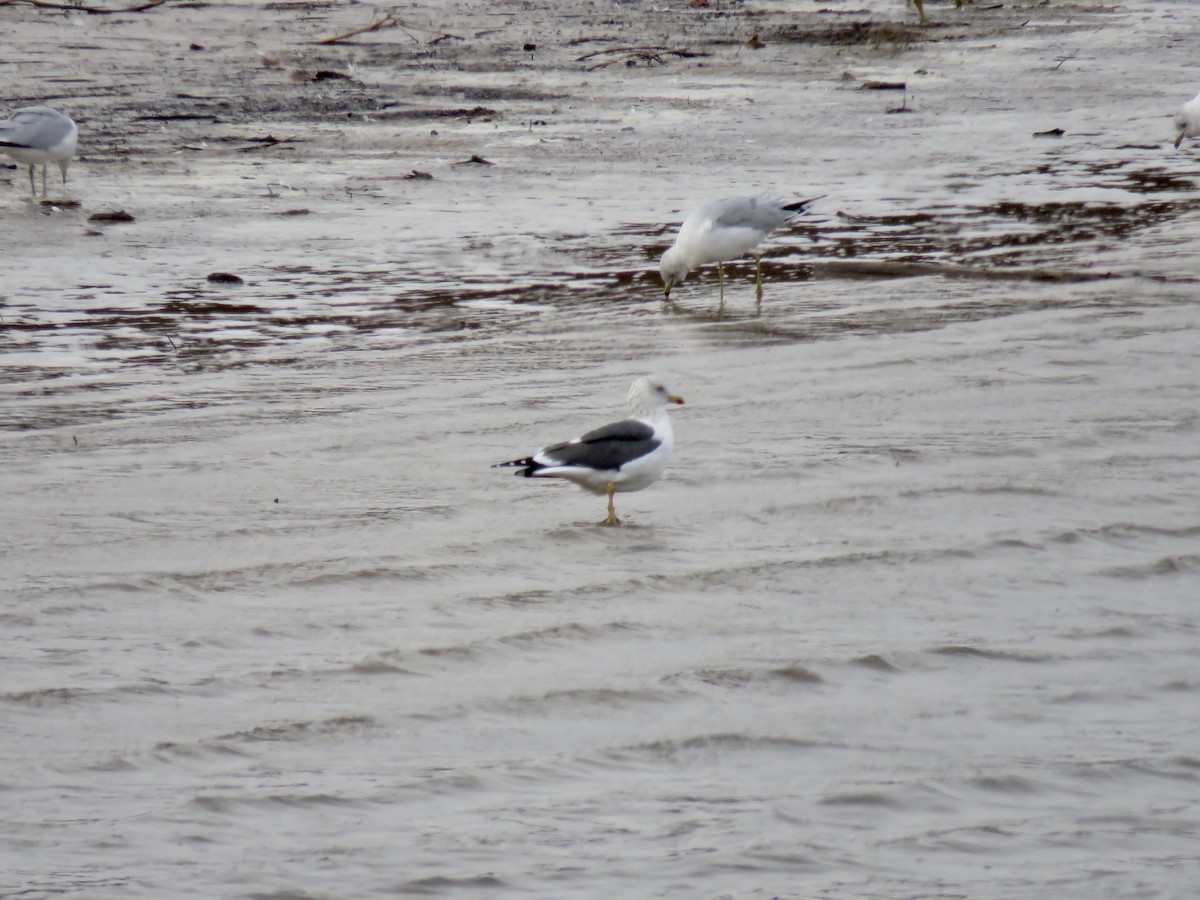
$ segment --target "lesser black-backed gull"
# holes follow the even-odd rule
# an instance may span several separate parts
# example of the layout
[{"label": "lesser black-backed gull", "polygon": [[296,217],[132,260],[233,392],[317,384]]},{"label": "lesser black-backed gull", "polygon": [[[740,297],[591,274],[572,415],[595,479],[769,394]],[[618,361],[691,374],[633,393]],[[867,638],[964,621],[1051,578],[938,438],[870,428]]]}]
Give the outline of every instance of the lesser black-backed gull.
[{"label": "lesser black-backed gull", "polygon": [[619,525],[613,502],[614,492],[630,492],[644,489],[658,479],[665,469],[673,449],[674,438],[672,425],[666,409],[668,403],[684,404],[684,400],[650,377],[642,377],[633,382],[627,399],[633,417],[600,427],[572,440],[544,447],[528,457],[494,465],[493,467],[517,467],[516,476],[567,479],[596,494],[606,494],[608,499],[607,518],[602,524]]}]

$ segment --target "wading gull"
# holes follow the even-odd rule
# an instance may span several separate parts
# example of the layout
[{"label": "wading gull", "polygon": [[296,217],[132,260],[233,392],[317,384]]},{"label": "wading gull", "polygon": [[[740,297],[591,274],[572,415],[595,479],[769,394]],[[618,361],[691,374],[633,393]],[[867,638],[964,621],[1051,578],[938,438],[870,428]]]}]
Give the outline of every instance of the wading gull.
[{"label": "wading gull", "polygon": [[77,138],[77,126],[69,116],[48,107],[34,106],[17,110],[10,118],[0,123],[0,150],[18,162],[28,165],[32,196],[36,196],[34,169],[39,163],[42,167],[43,198],[46,195],[46,169],[48,163],[56,163],[60,169],[65,187],[68,166],[76,148]]},{"label": "wading gull", "polygon": [[632,417],[594,430],[572,440],[544,447],[529,457],[497,464],[492,467],[517,467],[516,476],[567,479],[596,494],[608,494],[607,518],[602,524],[619,525],[613,502],[614,492],[633,492],[647,487],[659,478],[668,463],[673,447],[673,431],[666,407],[668,403],[684,404],[683,399],[670,393],[663,385],[647,376],[633,382],[627,398]]},{"label": "wading gull", "polygon": [[1174,140],[1174,146],[1178,149],[1185,137],[1195,137],[1200,134],[1200,93],[1197,96],[1183,105],[1174,116],[1174,125],[1176,133]]},{"label": "wading gull", "polygon": [[759,244],[780,226],[804,211],[813,198],[788,204],[765,196],[711,199],[689,215],[682,224],[674,245],[664,253],[660,265],[665,297],[669,300],[672,287],[685,279],[689,272],[707,263],[717,262],[720,282],[720,298],[723,306],[724,277],[723,262],[751,253],[756,262],[756,298],[761,304],[762,294],[761,253],[756,252]]}]

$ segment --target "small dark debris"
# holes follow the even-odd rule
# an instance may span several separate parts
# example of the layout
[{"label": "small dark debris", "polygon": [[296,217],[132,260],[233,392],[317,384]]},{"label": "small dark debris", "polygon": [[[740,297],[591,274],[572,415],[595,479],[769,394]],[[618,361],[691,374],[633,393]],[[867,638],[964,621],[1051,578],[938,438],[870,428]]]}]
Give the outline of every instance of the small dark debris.
[{"label": "small dark debris", "polygon": [[81,206],[81,201],[74,199],[56,200],[44,199],[39,202],[44,207],[77,208]]},{"label": "small dark debris", "polygon": [[309,208],[294,208],[274,213],[275,215],[282,216],[302,216],[311,214]]},{"label": "small dark debris", "polygon": [[189,51],[204,51],[205,47],[197,43],[192,43],[189,47]]},{"label": "small dark debris", "polygon": [[905,90],[907,86],[905,82],[897,82],[870,80],[862,83],[859,88],[861,90]]},{"label": "small dark debris", "polygon": [[523,50],[526,52],[533,52],[537,49],[537,45],[534,43],[525,43],[523,46]]},{"label": "small dark debris", "polygon": [[1065,132],[1062,128],[1055,128],[1044,131],[1032,133],[1034,138],[1060,138],[1064,136]]},{"label": "small dark debris", "polygon": [[237,285],[244,284],[244,280],[235,274],[223,272],[215,272],[208,275],[206,280],[210,283],[217,284],[235,284]]},{"label": "small dark debris", "polygon": [[211,113],[155,113],[135,117],[133,121],[160,121],[164,122],[179,121],[194,121],[209,120],[215,122],[219,121],[217,117]]},{"label": "small dark debris", "polygon": [[765,42],[760,37],[756,31],[746,42],[746,46],[752,49],[760,49],[766,46]]},{"label": "small dark debris", "polygon": [[[414,107],[397,109],[398,104],[389,104],[384,109],[375,113],[372,117],[378,121],[395,120],[464,118],[470,120],[479,119],[490,121],[499,114],[495,109],[483,106],[447,108]],[[361,113],[351,112],[347,116],[356,117]]]},{"label": "small dark debris", "polygon": [[432,180],[433,176],[429,173],[413,169],[409,174],[402,176],[402,180]]},{"label": "small dark debris", "polygon": [[277,138],[269,134],[262,137],[239,138],[235,137],[227,139],[229,140],[244,140],[249,142],[249,146],[242,147],[238,148],[238,152],[247,153],[271,148],[279,144],[298,142],[300,139],[292,137]]},{"label": "small dark debris", "polygon": [[476,154],[467,159],[454,164],[455,165],[469,165],[473,164],[480,165],[493,165],[495,164]]},{"label": "small dark debris", "polygon": [[135,221],[135,217],[123,210],[118,211],[96,213],[88,217],[88,222],[111,223],[130,223]]},{"label": "small dark debris", "polygon": [[332,70],[318,70],[312,77],[312,81],[339,80],[352,80],[350,75]]}]

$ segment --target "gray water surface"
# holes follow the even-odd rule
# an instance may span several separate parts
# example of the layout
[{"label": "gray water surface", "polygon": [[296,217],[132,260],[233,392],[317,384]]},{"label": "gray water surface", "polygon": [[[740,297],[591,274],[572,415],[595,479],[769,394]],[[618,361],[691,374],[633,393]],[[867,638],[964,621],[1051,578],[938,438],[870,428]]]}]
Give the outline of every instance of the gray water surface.
[{"label": "gray water surface", "polygon": [[[74,20],[13,8],[14,59],[30,65],[66,42],[77,48],[70,74],[25,65],[5,105],[33,97],[73,111],[82,132],[66,208],[30,204],[17,169],[1,187],[0,420],[1,425],[0,896],[21,897],[1194,897],[1199,876],[1200,382],[1198,280],[1200,147],[1170,148],[1170,112],[1200,88],[1191,42],[1200,14],[1192,2],[1011,4],[987,9],[926,3],[935,24],[922,31],[901,4],[773,3],[648,11],[559,5],[530,14],[470,3],[414,21],[467,37],[432,44],[391,32],[320,50],[307,42],[365,23],[365,9],[227,4]],[[605,501],[564,484],[520,480],[489,466],[620,416],[630,380],[653,371],[679,394],[676,455],[662,482],[617,500],[623,527],[599,528]],[[752,262],[733,265],[722,315],[714,270],[695,274],[663,304],[655,266],[684,213],[707,197],[764,189],[824,199],[768,245],[766,302],[755,311]],[[660,42],[706,54],[593,68],[587,51]],[[88,223],[91,213],[123,207],[136,216],[125,226]],[[339,67],[353,80],[305,81],[294,73]],[[181,35],[179,54],[155,55],[160,28]],[[908,81],[909,94],[859,89],[869,79]],[[296,141],[241,153],[264,134]],[[208,283],[212,271],[239,273],[245,285]]]}]

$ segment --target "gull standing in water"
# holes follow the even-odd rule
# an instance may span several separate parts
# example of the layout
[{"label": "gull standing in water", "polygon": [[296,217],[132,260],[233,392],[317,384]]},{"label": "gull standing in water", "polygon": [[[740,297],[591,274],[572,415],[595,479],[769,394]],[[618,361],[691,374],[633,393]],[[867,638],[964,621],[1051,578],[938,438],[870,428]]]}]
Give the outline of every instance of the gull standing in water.
[{"label": "gull standing in water", "polygon": [[689,215],[682,224],[674,245],[664,253],[660,266],[665,298],[669,301],[671,288],[685,279],[689,272],[706,263],[718,263],[721,307],[724,301],[724,281],[723,262],[751,253],[756,262],[756,300],[761,308],[762,292],[761,253],[756,252],[759,245],[776,229],[804,211],[815,198],[788,204],[765,196],[711,199]]},{"label": "gull standing in water", "polygon": [[1200,134],[1200,93],[1197,96],[1183,105],[1174,116],[1174,125],[1176,133],[1174,140],[1174,145],[1177,150],[1185,137],[1195,137]]},{"label": "gull standing in water", "polygon": [[656,481],[665,469],[673,448],[673,431],[666,407],[668,403],[684,404],[683,398],[673,395],[661,383],[644,376],[633,382],[627,399],[633,417],[598,428],[572,440],[544,447],[529,457],[498,464],[492,467],[517,467],[516,476],[567,479],[596,494],[607,494],[608,502],[606,525],[619,525],[613,502],[614,492],[629,492],[641,490]]},{"label": "gull standing in water", "polygon": [[8,119],[0,122],[0,150],[18,162],[28,165],[32,195],[36,197],[34,170],[39,163],[42,167],[42,196],[46,196],[46,172],[48,163],[56,163],[60,169],[65,187],[68,165],[75,152],[77,140],[77,126],[69,116],[48,107],[35,106],[19,109]]}]

